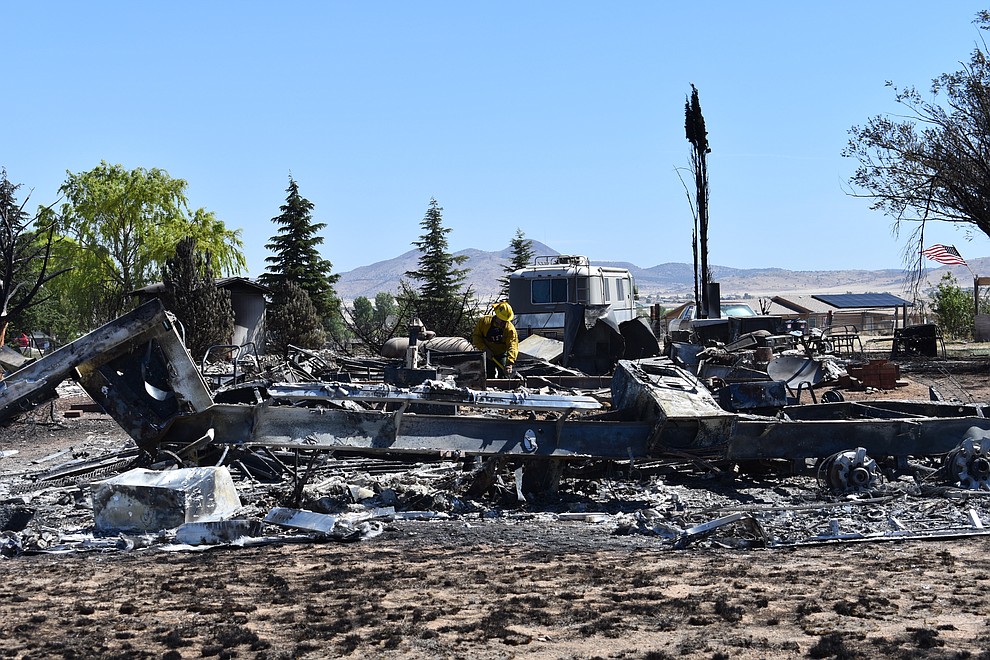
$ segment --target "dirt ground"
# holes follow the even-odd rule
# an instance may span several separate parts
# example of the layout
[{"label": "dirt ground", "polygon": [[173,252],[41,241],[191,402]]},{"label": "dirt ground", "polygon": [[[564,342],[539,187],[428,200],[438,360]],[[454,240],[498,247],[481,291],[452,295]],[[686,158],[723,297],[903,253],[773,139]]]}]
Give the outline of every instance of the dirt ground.
[{"label": "dirt ground", "polygon": [[[615,524],[560,519],[542,514],[534,502],[502,517],[466,514],[441,520],[388,522],[382,536],[356,543],[288,543],[255,547],[216,547],[201,551],[165,552],[160,549],[25,555],[0,560],[0,656],[23,658],[320,658],[324,657],[395,658],[655,658],[990,658],[990,538],[829,544],[787,549],[730,549],[703,544],[677,550],[659,536],[618,533]],[[118,449],[126,439],[111,421],[97,417],[62,418],[66,402],[62,400],[51,418],[38,411],[28,423],[0,430],[0,451],[19,452],[0,460],[0,479],[10,480],[30,469],[40,470],[53,452],[98,455]],[[947,399],[990,401],[987,363],[946,364],[905,372],[910,385],[895,392],[846,393],[847,398],[928,398],[931,385]],[[52,495],[86,524],[87,504],[70,489]]]}]

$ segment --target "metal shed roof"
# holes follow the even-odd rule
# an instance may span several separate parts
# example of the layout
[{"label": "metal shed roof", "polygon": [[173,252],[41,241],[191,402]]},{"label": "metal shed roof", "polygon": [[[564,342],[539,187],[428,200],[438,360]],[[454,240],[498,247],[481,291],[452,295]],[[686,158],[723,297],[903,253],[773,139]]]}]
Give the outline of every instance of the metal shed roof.
[{"label": "metal shed roof", "polygon": [[814,295],[813,298],[839,309],[858,308],[871,308],[894,307],[903,305],[914,306],[911,302],[889,293],[864,293],[860,294],[838,294]]},{"label": "metal shed roof", "polygon": [[[216,287],[230,289],[236,287],[254,290],[260,293],[269,293],[269,288],[257,282],[244,277],[231,276],[233,277],[215,278]],[[129,295],[136,296],[156,296],[164,290],[164,282],[157,282],[135,290],[131,291]]]},{"label": "metal shed roof", "polygon": [[795,313],[804,314],[823,314],[833,310],[834,308],[826,303],[816,299],[811,295],[784,294],[775,296],[771,299],[770,314],[791,314]]}]

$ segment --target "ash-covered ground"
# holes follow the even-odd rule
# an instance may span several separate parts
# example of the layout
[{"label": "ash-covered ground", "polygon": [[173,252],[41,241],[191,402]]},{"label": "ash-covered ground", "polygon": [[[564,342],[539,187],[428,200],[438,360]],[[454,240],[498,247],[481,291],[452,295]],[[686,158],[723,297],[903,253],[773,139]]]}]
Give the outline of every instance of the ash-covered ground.
[{"label": "ash-covered ground", "polygon": [[[31,516],[20,531],[3,533],[0,652],[7,657],[383,657],[546,658],[982,657],[990,655],[985,558],[989,543],[977,527],[990,519],[990,496],[908,478],[886,479],[870,492],[851,498],[824,494],[812,468],[795,475],[789,465],[710,466],[687,461],[612,464],[580,463],[568,467],[558,492],[518,497],[513,464],[500,467],[484,493],[472,492],[479,466],[450,460],[404,465],[378,459],[329,457],[310,473],[301,507],[359,520],[375,515],[376,530],[360,541],[318,540],[272,530],[265,544],[181,548],[166,540],[93,536],[89,479],[62,478],[40,487],[40,477],[74,462],[93,461],[127,450],[129,440],[110,418],[90,413],[67,419],[65,412],[86,398],[68,388],[53,407],[43,406],[0,432],[0,495],[7,518]],[[909,385],[894,392],[845,393],[847,398],[927,398],[932,385],[947,399],[990,401],[987,364],[971,361],[903,370]],[[245,515],[261,515],[293,494],[292,479],[270,485],[234,473]]]}]

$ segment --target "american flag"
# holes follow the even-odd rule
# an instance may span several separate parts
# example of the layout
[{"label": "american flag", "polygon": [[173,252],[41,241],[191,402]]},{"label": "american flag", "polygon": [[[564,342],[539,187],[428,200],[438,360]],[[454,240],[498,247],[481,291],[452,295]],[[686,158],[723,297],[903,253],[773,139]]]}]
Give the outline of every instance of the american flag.
[{"label": "american flag", "polygon": [[948,265],[967,265],[965,261],[955,247],[951,245],[947,245],[935,244],[921,252],[924,256],[937,262]]}]

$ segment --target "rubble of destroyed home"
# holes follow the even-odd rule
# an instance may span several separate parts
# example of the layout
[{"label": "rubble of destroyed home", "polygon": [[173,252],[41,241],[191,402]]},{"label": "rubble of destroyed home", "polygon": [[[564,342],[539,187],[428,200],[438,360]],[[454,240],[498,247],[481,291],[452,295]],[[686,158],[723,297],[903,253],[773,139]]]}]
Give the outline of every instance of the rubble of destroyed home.
[{"label": "rubble of destroyed home", "polygon": [[784,325],[779,317],[761,315],[707,319],[658,340],[649,318],[616,319],[609,305],[568,305],[562,315],[562,339],[530,333],[520,344],[520,358],[510,378],[490,379],[483,354],[458,338],[433,337],[417,323],[374,358],[295,349],[284,361],[227,347],[213,363],[192,361],[165,309],[155,300],[63,347],[31,361],[4,352],[0,362],[8,373],[0,385],[0,423],[8,427],[39,422],[39,413],[57,397],[83,393],[127,435],[127,441],[98,455],[44,457],[34,468],[8,472],[11,452],[0,452],[0,554],[154,548],[179,550],[193,547],[370,539],[405,520],[457,520],[467,524],[502,524],[523,517],[553,524],[608,525],[614,534],[649,534],[663,547],[679,548],[694,544],[756,547],[983,534],[990,512],[990,424],[986,404],[950,400],[932,388],[926,400],[846,399],[856,389],[894,390],[903,383],[897,358],[941,359],[945,352],[936,326],[905,327],[894,333],[889,359],[866,359],[854,327],[829,335]]}]

